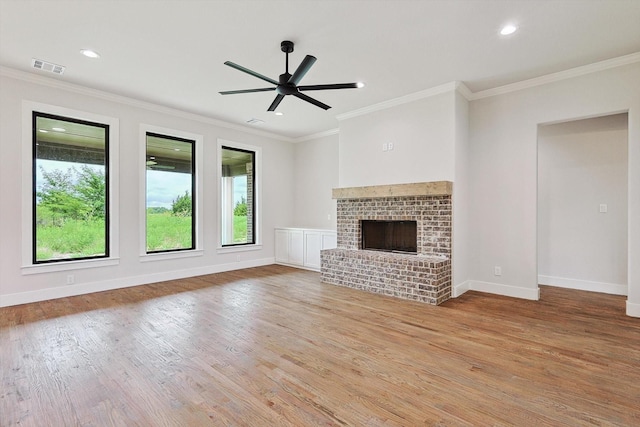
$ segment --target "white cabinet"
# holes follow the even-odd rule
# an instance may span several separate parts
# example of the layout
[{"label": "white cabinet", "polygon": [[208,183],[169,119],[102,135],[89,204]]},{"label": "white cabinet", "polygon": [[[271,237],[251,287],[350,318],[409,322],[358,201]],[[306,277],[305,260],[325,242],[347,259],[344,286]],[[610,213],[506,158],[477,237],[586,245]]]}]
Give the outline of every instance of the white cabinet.
[{"label": "white cabinet", "polygon": [[304,260],[304,232],[300,229],[275,229],[275,259],[277,263],[302,265]]},{"label": "white cabinet", "polygon": [[321,232],[311,231],[304,231],[304,256],[303,265],[309,268],[316,269],[320,270],[320,251],[322,247],[322,237]]},{"label": "white cabinet", "polygon": [[288,253],[289,263],[298,265],[303,263],[304,257],[304,232],[301,230],[290,230],[289,235],[289,248]]},{"label": "white cabinet", "polygon": [[289,230],[277,229],[275,231],[275,259],[276,263],[288,263],[289,259],[289,254],[288,256],[289,248]]},{"label": "white cabinet", "polygon": [[293,228],[279,228],[275,230],[275,259],[276,263],[285,264],[320,271],[320,251],[324,249],[331,249],[336,247],[336,232],[331,230],[324,230]]}]

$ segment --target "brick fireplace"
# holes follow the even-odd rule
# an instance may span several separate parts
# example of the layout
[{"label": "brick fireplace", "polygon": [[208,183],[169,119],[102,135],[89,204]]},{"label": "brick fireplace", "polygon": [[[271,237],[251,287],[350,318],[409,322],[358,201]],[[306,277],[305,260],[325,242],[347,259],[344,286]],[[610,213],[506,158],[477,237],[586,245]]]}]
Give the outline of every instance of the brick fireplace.
[{"label": "brick fireplace", "polygon": [[[337,248],[321,251],[321,277],[324,282],[371,292],[438,305],[450,298],[451,290],[452,183],[444,181],[435,182],[333,189],[333,198],[337,200]],[[362,221],[416,221],[417,253],[413,254],[366,250],[362,250]]]}]

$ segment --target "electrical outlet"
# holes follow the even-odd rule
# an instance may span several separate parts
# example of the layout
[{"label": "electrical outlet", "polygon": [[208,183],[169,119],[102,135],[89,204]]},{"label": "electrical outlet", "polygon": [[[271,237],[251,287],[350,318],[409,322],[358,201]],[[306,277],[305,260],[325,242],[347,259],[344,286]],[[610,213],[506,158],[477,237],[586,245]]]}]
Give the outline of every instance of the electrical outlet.
[{"label": "electrical outlet", "polygon": [[67,274],[66,283],[68,285],[70,285],[74,284],[75,280],[74,275],[70,275],[72,274],[68,275]]},{"label": "electrical outlet", "polygon": [[606,204],[600,204],[599,207],[599,212],[602,213],[607,213],[608,211],[608,205]]},{"label": "electrical outlet", "polygon": [[331,220],[331,214],[328,214],[327,216],[327,220]]},{"label": "electrical outlet", "polygon": [[494,275],[496,276],[500,276],[502,275],[502,271],[500,266],[495,266],[494,269]]},{"label": "electrical outlet", "polygon": [[394,143],[392,142],[390,142],[386,145],[388,146],[388,150],[390,151],[394,149]]}]

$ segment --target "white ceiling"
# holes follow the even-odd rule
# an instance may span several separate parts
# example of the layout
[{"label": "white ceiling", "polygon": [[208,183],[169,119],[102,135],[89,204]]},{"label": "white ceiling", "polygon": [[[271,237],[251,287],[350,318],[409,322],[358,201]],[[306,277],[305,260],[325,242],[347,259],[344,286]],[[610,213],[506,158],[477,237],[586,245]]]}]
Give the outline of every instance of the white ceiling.
[{"label": "white ceiling", "polygon": [[[265,120],[259,129],[290,138],[299,138],[338,128],[336,116],[453,81],[462,81],[474,92],[488,89],[640,51],[640,0],[535,0],[521,1],[461,0],[431,1],[321,0],[206,1],[86,0],[0,0],[0,65],[175,108],[240,125],[252,118]],[[366,88],[306,93],[333,107],[328,112],[288,95],[280,105],[281,117],[266,111],[275,96],[274,92],[221,96],[218,91],[270,86],[265,82],[223,65],[227,59],[277,80],[284,69],[284,55],[279,48],[281,40],[295,41],[295,50],[290,56],[290,73],[308,53],[319,59],[302,81],[302,85],[364,81]],[[32,57],[67,67],[62,77],[30,68]],[[514,22],[520,30],[508,37],[498,35],[502,24]],[[97,61],[86,58],[78,52],[84,48],[94,49],[102,55]]]}]

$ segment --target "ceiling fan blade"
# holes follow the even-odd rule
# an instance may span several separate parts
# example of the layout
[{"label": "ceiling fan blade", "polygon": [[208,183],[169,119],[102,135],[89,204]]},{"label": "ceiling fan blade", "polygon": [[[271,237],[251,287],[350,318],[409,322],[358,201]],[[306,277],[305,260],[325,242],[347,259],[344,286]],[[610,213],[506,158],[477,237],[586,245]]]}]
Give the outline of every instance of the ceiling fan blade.
[{"label": "ceiling fan blade", "polygon": [[272,79],[256,72],[239,65],[234,63],[230,61],[226,61],[224,64],[233,68],[263,80],[268,82],[277,86],[279,82]]},{"label": "ceiling fan blade", "polygon": [[344,89],[359,88],[358,83],[342,83],[340,84],[332,84],[312,85],[298,86],[298,90],[302,91],[325,90],[340,89]]},{"label": "ceiling fan blade", "polygon": [[277,88],[274,87],[270,87],[272,88],[262,88],[252,89],[240,90],[224,91],[218,92],[222,95],[238,94],[249,93],[260,92],[269,91],[273,91]]},{"label": "ceiling fan blade", "polygon": [[323,109],[326,110],[330,109],[331,107],[319,101],[304,94],[298,92],[293,94],[295,96],[310,103]]},{"label": "ceiling fan blade", "polygon": [[275,111],[275,110],[283,99],[284,99],[285,95],[278,94],[268,109],[268,111]]},{"label": "ceiling fan blade", "polygon": [[289,79],[288,83],[292,83],[295,85],[297,85],[315,62],[317,59],[313,56],[307,54],[294,73]]}]

